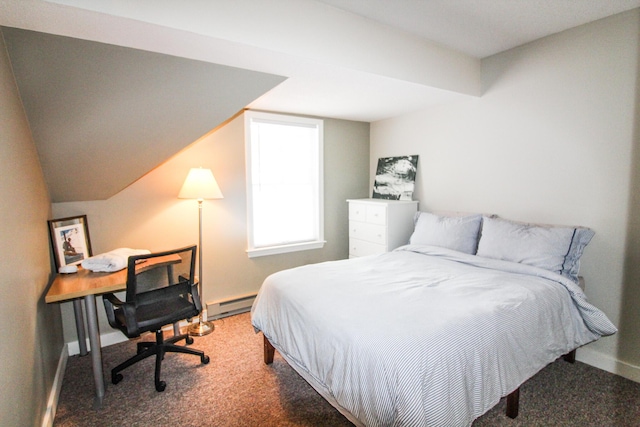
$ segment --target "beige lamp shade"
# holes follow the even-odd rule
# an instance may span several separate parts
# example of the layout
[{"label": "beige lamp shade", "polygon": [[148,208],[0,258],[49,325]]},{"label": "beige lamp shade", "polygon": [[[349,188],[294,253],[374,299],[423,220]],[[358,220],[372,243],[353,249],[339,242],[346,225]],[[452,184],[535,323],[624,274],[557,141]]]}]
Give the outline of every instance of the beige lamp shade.
[{"label": "beige lamp shade", "polygon": [[210,169],[200,168],[191,168],[179,193],[178,198],[189,199],[222,199],[223,195]]}]

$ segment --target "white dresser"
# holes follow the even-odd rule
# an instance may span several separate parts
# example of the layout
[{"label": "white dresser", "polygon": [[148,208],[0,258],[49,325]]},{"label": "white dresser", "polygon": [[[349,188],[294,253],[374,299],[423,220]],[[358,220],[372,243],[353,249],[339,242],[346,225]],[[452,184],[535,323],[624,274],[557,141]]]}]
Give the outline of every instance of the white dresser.
[{"label": "white dresser", "polygon": [[349,208],[349,258],[386,252],[408,243],[414,228],[414,218],[418,208],[418,201],[402,201],[378,199],[352,199],[347,200]]}]

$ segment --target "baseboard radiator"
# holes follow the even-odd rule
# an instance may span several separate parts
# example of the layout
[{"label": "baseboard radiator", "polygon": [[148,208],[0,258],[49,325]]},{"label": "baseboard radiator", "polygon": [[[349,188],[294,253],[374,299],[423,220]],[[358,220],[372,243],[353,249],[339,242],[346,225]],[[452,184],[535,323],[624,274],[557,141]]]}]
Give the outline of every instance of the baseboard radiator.
[{"label": "baseboard radiator", "polygon": [[231,298],[223,299],[207,303],[207,316],[210,320],[237,314],[244,312],[249,311],[256,297],[257,293],[251,293],[247,294],[239,295]]}]

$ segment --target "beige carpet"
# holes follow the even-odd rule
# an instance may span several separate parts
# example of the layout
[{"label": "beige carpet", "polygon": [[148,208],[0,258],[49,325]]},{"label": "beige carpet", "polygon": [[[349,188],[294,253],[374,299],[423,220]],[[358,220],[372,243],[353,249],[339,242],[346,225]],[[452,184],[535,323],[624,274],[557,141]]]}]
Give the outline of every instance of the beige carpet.
[{"label": "beige carpet", "polygon": [[[277,353],[273,365],[263,364],[262,335],[253,333],[248,312],[215,321],[216,330],[206,337],[196,338],[193,347],[205,350],[212,360],[208,365],[201,365],[198,356],[167,354],[163,363],[162,379],[168,383],[163,393],[155,392],[153,377],[154,361],[150,358],[123,371],[124,379],[117,386],[110,383],[110,369],[135,352],[135,340],[103,348],[103,357],[107,388],[103,407],[98,410],[93,409],[93,384],[90,357],[70,356],[65,374],[54,427],[81,426],[289,426],[352,426],[347,420],[315,392]],[[513,421],[504,415],[504,399],[496,407],[474,422],[473,426],[640,426],[640,384],[619,377],[578,362],[573,364],[558,360],[526,383],[521,389],[520,416]]]}]

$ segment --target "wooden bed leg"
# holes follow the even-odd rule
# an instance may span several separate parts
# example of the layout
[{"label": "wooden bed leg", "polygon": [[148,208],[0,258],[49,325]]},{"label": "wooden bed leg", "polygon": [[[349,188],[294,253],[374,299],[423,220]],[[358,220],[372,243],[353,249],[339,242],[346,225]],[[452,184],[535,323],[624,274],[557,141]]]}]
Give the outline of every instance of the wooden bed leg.
[{"label": "wooden bed leg", "polygon": [[263,334],[264,361],[265,364],[269,364],[273,363],[274,357],[275,349],[266,337]]},{"label": "wooden bed leg", "polygon": [[510,418],[514,419],[518,416],[519,408],[519,388],[508,395],[507,398],[506,415]]},{"label": "wooden bed leg", "polygon": [[[510,393],[507,397],[506,410],[506,414],[508,417],[513,419],[517,417],[519,412],[519,388]],[[570,352],[562,356],[564,360],[570,363],[574,363],[576,356],[576,351],[575,349]]]},{"label": "wooden bed leg", "polygon": [[576,357],[576,351],[575,349],[570,352],[562,356],[564,360],[570,363],[575,363]]}]

